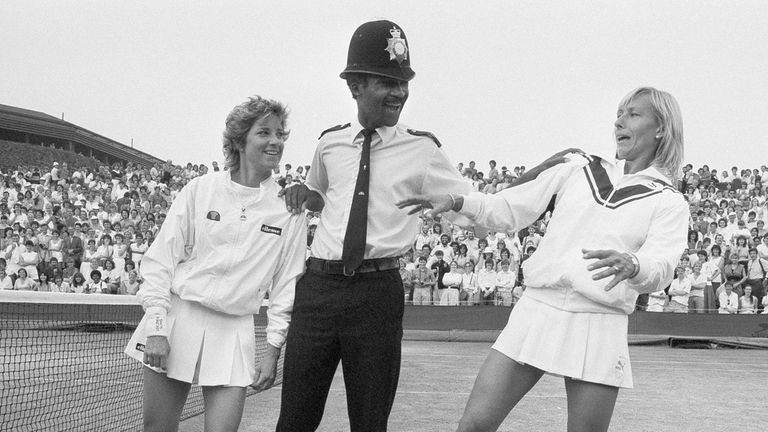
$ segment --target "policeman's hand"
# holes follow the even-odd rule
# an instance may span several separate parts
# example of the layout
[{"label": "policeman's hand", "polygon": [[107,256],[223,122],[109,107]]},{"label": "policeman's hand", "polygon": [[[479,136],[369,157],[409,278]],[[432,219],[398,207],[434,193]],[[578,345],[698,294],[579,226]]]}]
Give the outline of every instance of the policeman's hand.
[{"label": "policeman's hand", "polygon": [[170,347],[167,338],[164,336],[148,336],[144,353],[144,363],[149,366],[160,368],[165,370],[167,365],[167,358],[170,351]]},{"label": "policeman's hand", "polygon": [[575,153],[585,155],[584,151],[578,148],[567,148],[553,155],[537,166],[529,170],[528,170],[513,183],[515,185],[525,183],[534,179],[542,172],[551,167],[567,161],[566,155],[570,153]]},{"label": "policeman's hand", "polygon": [[408,213],[410,215],[429,209],[425,212],[425,216],[429,217],[433,217],[442,213],[450,210],[454,202],[450,195],[446,194],[442,195],[418,195],[410,197],[396,203],[397,207],[400,209],[413,206]]},{"label": "policeman's hand", "polygon": [[256,367],[256,379],[251,385],[251,387],[258,391],[262,391],[271,387],[274,383],[277,372],[277,364],[280,354],[280,349],[268,344],[267,347],[267,351],[264,357]]},{"label": "policeman's hand", "polygon": [[620,282],[628,278],[635,273],[636,269],[629,255],[613,250],[592,250],[582,249],[583,259],[597,259],[599,260],[587,266],[587,270],[605,269],[592,276],[592,280],[600,280],[610,276],[615,276],[604,289],[608,292]]},{"label": "policeman's hand", "polygon": [[321,211],[324,206],[324,203],[321,196],[317,192],[311,191],[305,184],[297,184],[289,187],[285,188],[278,193],[278,197],[283,197],[288,211],[294,214],[298,214],[304,210],[317,211]]}]

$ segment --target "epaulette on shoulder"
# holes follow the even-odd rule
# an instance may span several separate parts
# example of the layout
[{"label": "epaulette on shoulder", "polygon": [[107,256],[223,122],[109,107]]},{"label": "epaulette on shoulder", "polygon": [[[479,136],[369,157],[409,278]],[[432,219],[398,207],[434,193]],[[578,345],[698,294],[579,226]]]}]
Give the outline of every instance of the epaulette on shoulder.
[{"label": "epaulette on shoulder", "polygon": [[437,138],[431,132],[415,130],[413,129],[407,129],[407,132],[412,135],[416,136],[427,137],[431,139],[438,146],[436,147],[441,147],[441,144]]},{"label": "epaulette on shoulder", "polygon": [[351,126],[350,122],[342,125],[337,125],[323,131],[318,138],[319,139],[323,137],[326,133],[342,130]]}]

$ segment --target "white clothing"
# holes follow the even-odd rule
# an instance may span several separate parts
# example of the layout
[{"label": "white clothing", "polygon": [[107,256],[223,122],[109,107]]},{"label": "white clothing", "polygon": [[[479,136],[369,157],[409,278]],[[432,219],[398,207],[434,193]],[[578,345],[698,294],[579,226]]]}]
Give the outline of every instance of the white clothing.
[{"label": "white clothing", "polygon": [[462,278],[463,274],[458,272],[448,272],[443,275],[442,283],[445,288],[454,288],[459,289],[462,283]]},{"label": "white clothing", "polygon": [[[378,127],[372,137],[370,156],[370,184],[368,210],[367,242],[364,259],[402,256],[413,244],[418,231],[418,214],[407,215],[408,209],[398,209],[393,203],[417,194],[469,193],[472,185],[459,174],[445,153],[428,137],[411,133],[405,126],[399,124],[392,127]],[[312,256],[323,259],[341,260],[344,235],[348,222],[359,167],[363,138],[361,132],[363,128],[356,120],[350,124],[328,131],[320,138],[306,182],[308,188],[319,193],[323,198],[325,203],[312,246]],[[415,163],[403,164],[404,159]]]},{"label": "white clothing", "polygon": [[[167,370],[151,367],[156,371],[161,373],[165,372],[169,378],[205,386],[217,386],[221,385],[243,387],[247,386],[255,380],[255,350],[254,323],[252,315],[231,315],[215,311],[196,302],[183,300],[172,293],[171,298],[171,307],[167,317],[169,330],[168,342],[172,348],[167,358]],[[146,314],[125,349],[126,354],[142,363],[147,336],[143,330],[147,328],[146,321],[150,316]]]},{"label": "white clothing", "polygon": [[194,178],[183,189],[171,206],[165,221],[155,240],[142,259],[141,275],[143,282],[137,296],[147,313],[165,314],[169,310],[171,294],[178,295],[181,299],[198,303],[212,310],[238,316],[258,313],[265,294],[270,293],[267,330],[267,342],[278,348],[284,344],[293,304],[295,283],[304,270],[306,242],[306,218],[302,215],[292,215],[286,211],[283,200],[277,196],[280,187],[270,177],[256,190],[239,185],[231,180],[229,170]]},{"label": "white clothing", "polygon": [[6,275],[5,278],[1,279],[0,282],[0,290],[12,290],[14,289],[13,282],[10,276]]},{"label": "white clothing", "polygon": [[758,255],[761,259],[768,260],[768,246],[764,243],[762,243],[756,247],[757,251],[758,251]]},{"label": "white clothing", "polygon": [[670,301],[676,302],[687,307],[691,289],[691,281],[689,277],[682,278],[682,280],[678,278],[674,279],[670,284],[669,293],[671,297]]},{"label": "white clothing", "polygon": [[[689,277],[688,277],[691,283],[691,289],[690,287],[689,297],[704,297],[704,289],[708,281],[706,276],[702,271],[697,278],[693,272]],[[698,288],[695,286],[698,285]]]},{"label": "white clothing", "polygon": [[667,299],[667,294],[662,290],[649,294],[648,302],[647,306],[646,311],[651,312],[663,312]]},{"label": "white clothing", "polygon": [[738,294],[732,291],[729,296],[724,290],[718,297],[720,306],[718,312],[721,314],[736,314],[738,310],[739,304],[739,299]]},{"label": "white clothing", "polygon": [[529,296],[529,289],[525,293],[512,310],[508,323],[493,346],[495,350],[518,362],[530,365],[553,375],[569,377],[579,380],[597,383],[615,387],[632,388],[633,384],[627,340],[628,316],[623,314],[589,313],[578,313],[566,311],[540,302]]},{"label": "white clothing", "polygon": [[[537,251],[523,263],[529,297],[567,311],[627,314],[633,312],[637,294],[658,291],[671,281],[681,253],[685,249],[689,210],[683,196],[673,188],[664,184],[665,178],[653,166],[635,174],[624,174],[624,161],[610,162],[597,157],[574,155],[569,161],[541,171],[536,178],[491,195],[475,193],[466,196],[460,213],[482,226],[501,231],[516,230],[530,225],[544,212],[553,196],[558,210],[554,212],[546,236],[542,238]],[[635,253],[639,262],[639,272],[633,279],[621,282],[607,293],[603,288],[612,278],[593,282],[581,249],[610,249]]]}]

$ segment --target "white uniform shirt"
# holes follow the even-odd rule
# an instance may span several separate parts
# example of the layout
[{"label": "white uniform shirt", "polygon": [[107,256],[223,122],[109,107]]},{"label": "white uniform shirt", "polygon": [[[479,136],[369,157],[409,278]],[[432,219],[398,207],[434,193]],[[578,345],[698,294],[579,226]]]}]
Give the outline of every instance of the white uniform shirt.
[{"label": "white uniform shirt", "polygon": [[719,312],[722,313],[727,313],[736,314],[738,310],[739,304],[739,297],[733,290],[729,296],[726,291],[722,291],[718,297],[720,305]]},{"label": "white uniform shirt", "polygon": [[[303,273],[306,245],[306,218],[302,215],[293,216],[286,211],[283,200],[277,197],[279,187],[271,178],[263,182],[257,192],[252,188],[246,188],[233,182],[228,170],[194,178],[183,189],[171,206],[165,221],[155,240],[142,259],[141,272],[143,283],[137,294],[147,313],[163,313],[170,308],[170,294],[174,293],[185,300],[196,302],[211,309],[233,315],[257,314],[265,294],[269,291],[270,301],[268,313],[267,342],[276,347],[281,347],[285,340],[293,304],[296,280]],[[243,188],[250,200],[242,202]],[[240,220],[244,209],[245,220]]]},{"label": "white uniform shirt", "polygon": [[[410,134],[406,127],[399,124],[393,127],[378,127],[371,141],[367,240],[364,259],[400,256],[412,246],[418,230],[418,214],[407,215],[409,209],[398,209],[394,203],[416,194],[469,193],[471,184],[459,174],[444,152],[429,137]],[[363,138],[361,132],[364,128],[356,121],[350,126],[327,132],[320,138],[306,182],[308,188],[321,194],[325,204],[313,241],[311,253],[313,257],[330,260],[340,260],[360,162]]]},{"label": "white uniform shirt", "polygon": [[688,277],[684,277],[682,280],[678,278],[674,279],[670,284],[669,293],[671,296],[671,300],[686,306],[687,308],[690,293],[691,289],[691,279]]},{"label": "white uniform shirt", "polygon": [[[680,256],[685,248],[689,211],[682,194],[670,187],[659,184],[656,180],[667,181],[653,166],[635,174],[624,175],[624,160],[616,163],[595,157],[572,156],[571,160],[544,170],[533,180],[510,187],[492,195],[473,193],[465,198],[461,214],[471,218],[477,224],[498,231],[518,230],[531,224],[543,214],[553,199],[555,204],[552,218],[536,252],[523,263],[528,296],[560,309],[575,312],[632,313],[638,293],[654,292],[664,288],[671,281]],[[586,267],[595,260],[583,260],[582,249],[607,249],[636,253],[640,266],[639,273],[631,280],[622,282],[608,292],[603,289],[612,278],[595,281],[590,277],[598,271],[589,272]]]}]

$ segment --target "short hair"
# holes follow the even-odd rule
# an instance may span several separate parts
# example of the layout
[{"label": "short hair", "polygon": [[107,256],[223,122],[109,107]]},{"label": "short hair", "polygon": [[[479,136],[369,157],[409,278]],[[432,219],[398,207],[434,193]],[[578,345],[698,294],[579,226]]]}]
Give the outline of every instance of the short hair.
[{"label": "short hair", "polygon": [[244,148],[247,134],[255,122],[271,115],[276,115],[281,121],[281,123],[284,127],[287,120],[288,112],[286,106],[277,101],[263,98],[257,95],[251,97],[246,101],[234,107],[227,117],[225,123],[225,129],[223,133],[223,151],[225,159],[225,169],[235,172],[239,169],[240,157],[240,151]]},{"label": "short hair", "polygon": [[624,107],[637,97],[647,95],[661,128],[661,138],[652,165],[671,180],[678,178],[681,168],[684,155],[683,125],[681,111],[675,98],[667,92],[650,87],[640,87],[627,94],[620,103],[620,107]]},{"label": "short hair", "polygon": [[91,278],[92,278],[97,275],[100,279],[102,275],[100,271],[98,270],[92,270],[90,273]]}]

